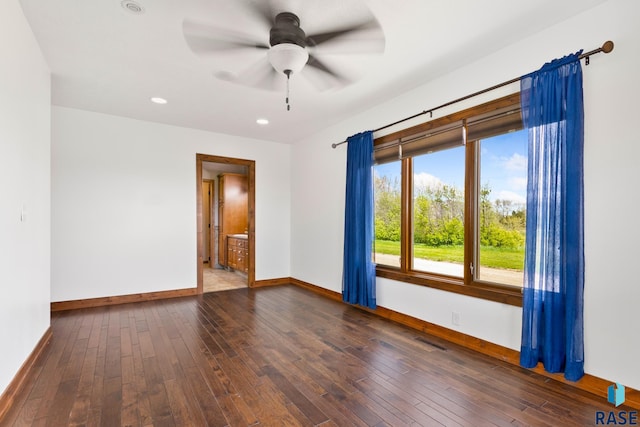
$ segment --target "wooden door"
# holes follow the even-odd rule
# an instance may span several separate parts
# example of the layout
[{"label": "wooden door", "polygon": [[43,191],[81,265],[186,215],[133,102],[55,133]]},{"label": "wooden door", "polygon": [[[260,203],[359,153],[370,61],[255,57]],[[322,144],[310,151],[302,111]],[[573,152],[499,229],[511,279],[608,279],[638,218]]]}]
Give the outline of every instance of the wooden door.
[{"label": "wooden door", "polygon": [[248,233],[248,181],[246,175],[229,173],[219,175],[218,207],[219,211],[219,235],[218,239],[219,257],[218,263],[223,266],[227,266],[227,235],[233,234]]}]

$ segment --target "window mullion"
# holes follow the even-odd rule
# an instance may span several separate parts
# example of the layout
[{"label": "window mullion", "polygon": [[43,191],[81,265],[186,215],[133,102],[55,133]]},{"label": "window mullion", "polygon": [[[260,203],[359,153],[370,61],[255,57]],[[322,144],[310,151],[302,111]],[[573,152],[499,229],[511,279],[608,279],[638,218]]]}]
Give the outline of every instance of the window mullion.
[{"label": "window mullion", "polygon": [[477,268],[476,263],[476,247],[477,241],[476,237],[477,223],[477,208],[478,178],[477,145],[476,141],[465,141],[466,150],[465,151],[465,228],[464,261],[464,283],[468,285],[473,283],[474,271]]},{"label": "window mullion", "polygon": [[406,272],[412,270],[412,249],[413,243],[412,220],[413,204],[412,200],[413,186],[413,165],[411,156],[403,159],[401,165],[402,168],[401,189],[401,271]]}]

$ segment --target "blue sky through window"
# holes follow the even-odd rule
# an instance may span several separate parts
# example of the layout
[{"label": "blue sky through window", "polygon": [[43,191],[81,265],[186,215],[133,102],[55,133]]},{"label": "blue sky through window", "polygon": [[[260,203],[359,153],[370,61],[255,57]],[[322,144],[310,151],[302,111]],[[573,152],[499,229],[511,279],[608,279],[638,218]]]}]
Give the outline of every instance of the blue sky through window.
[{"label": "blue sky through window", "polygon": [[[526,201],[527,167],[527,133],[523,130],[495,136],[481,142],[481,185],[488,184],[491,189],[490,199],[494,201],[498,199],[511,200],[516,203],[524,205]],[[419,181],[442,182],[463,189],[464,185],[464,177],[460,175],[461,166],[464,167],[464,157],[461,153],[462,148],[456,148],[438,152],[433,156],[419,156],[414,159],[414,178]],[[389,176],[392,180],[397,178],[400,183],[400,169],[397,162],[376,165],[376,174],[380,176]],[[434,159],[437,155],[437,161],[430,161],[430,157]]]},{"label": "blue sky through window", "polygon": [[488,184],[492,191],[489,199],[494,201],[498,199],[511,200],[523,206],[526,202],[527,170],[527,133],[524,129],[516,132],[507,133],[493,137],[481,142],[481,185]]}]

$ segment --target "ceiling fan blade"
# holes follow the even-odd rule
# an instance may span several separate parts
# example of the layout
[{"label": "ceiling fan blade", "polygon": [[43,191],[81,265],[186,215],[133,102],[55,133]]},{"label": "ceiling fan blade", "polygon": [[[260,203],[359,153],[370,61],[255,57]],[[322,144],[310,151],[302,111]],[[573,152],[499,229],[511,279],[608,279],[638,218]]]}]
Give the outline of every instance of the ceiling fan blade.
[{"label": "ceiling fan blade", "polygon": [[285,76],[278,73],[275,70],[268,61],[266,57],[264,57],[249,66],[231,78],[224,78],[222,79],[246,86],[275,91],[284,89],[286,82]]},{"label": "ceiling fan blade", "polygon": [[320,45],[329,41],[349,35],[370,30],[379,30],[380,35],[372,38],[382,41],[382,49],[384,49],[384,36],[377,20],[375,19],[371,19],[360,24],[321,33],[307,35],[306,40],[308,46],[313,47]]},{"label": "ceiling fan blade", "polygon": [[202,23],[190,20],[183,20],[183,31],[185,39],[190,49],[197,54],[205,54],[217,51],[246,48],[257,49],[269,49],[268,45],[252,39],[245,34],[239,33],[224,29],[213,27],[207,24]]},{"label": "ceiling fan blade", "polygon": [[306,65],[317,69],[339,80],[344,80],[345,82],[349,82],[349,79],[345,76],[339,73],[332,69],[314,55],[309,55],[309,59]]},{"label": "ceiling fan blade", "polygon": [[318,89],[323,90],[345,86],[353,82],[352,80],[343,74],[339,73],[317,58],[318,56],[310,55],[306,65],[311,69],[308,71],[317,71],[314,73],[305,73],[303,68],[303,73],[307,79],[311,81]]}]

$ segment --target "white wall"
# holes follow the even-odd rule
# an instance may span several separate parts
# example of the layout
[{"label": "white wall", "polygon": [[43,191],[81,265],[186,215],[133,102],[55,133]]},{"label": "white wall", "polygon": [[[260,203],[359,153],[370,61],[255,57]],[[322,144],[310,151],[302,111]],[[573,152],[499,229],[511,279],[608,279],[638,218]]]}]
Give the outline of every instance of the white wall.
[{"label": "white wall", "polygon": [[17,0],[0,1],[0,105],[0,291],[3,295],[0,299],[0,394],[4,391],[49,326],[50,267],[50,76],[48,68],[28,25]]},{"label": "white wall", "polygon": [[196,195],[195,154],[199,153],[256,160],[256,280],[290,276],[290,146],[135,120],[55,106],[52,111],[52,301],[63,301],[196,287]]},{"label": "white wall", "polygon": [[[640,233],[635,225],[637,221],[635,173],[640,155],[636,126],[640,87],[636,75],[640,65],[640,28],[636,22],[640,14],[640,4],[635,0],[613,0],[527,39],[508,46],[492,55],[413,90],[316,135],[293,148],[292,176],[298,177],[292,185],[292,277],[335,291],[341,291],[345,166],[346,146],[333,150],[330,145],[360,131],[371,129],[537,69],[549,60],[581,49],[592,50],[611,38],[615,43],[615,50],[609,55],[599,54],[591,58],[591,65],[584,68],[585,119],[585,234],[586,243],[585,336],[585,368],[587,373],[640,389],[640,342],[636,339],[639,320],[637,310],[640,293],[635,263]],[[390,280],[378,279],[378,304],[516,350],[520,348],[521,309],[514,307]],[[517,90],[517,86],[438,112],[435,117]],[[451,311],[461,312],[461,325],[455,328],[451,323]]]}]

